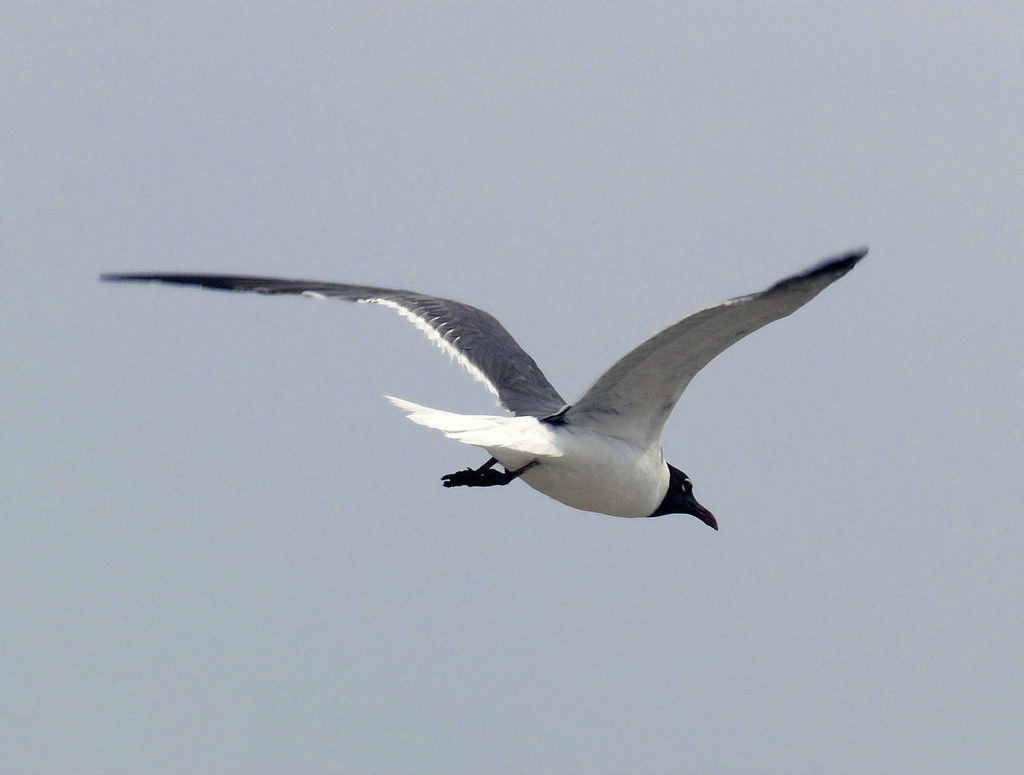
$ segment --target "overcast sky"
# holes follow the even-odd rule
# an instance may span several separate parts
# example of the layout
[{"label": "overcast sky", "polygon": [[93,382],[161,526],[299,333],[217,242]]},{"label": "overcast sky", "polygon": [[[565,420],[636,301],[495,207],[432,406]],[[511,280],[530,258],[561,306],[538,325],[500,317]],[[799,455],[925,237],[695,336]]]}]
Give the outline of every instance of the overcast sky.
[{"label": "overcast sky", "polygon": [[[44,772],[849,772],[1012,771],[1024,768],[1024,603],[1021,396],[1024,8],[1020,3],[810,4],[43,4],[10,2],[3,7],[3,286],[2,770]],[[573,511],[517,483],[505,488],[443,490],[440,475],[484,460],[485,454],[408,423],[381,394],[463,412],[495,412],[491,397],[388,310],[324,302],[97,283],[100,271],[177,269],[271,274],[406,287],[471,302],[497,315],[571,401],[609,364],[652,332],[710,303],[758,289],[815,261],[865,243],[872,252],[854,271],[801,310],[730,349],[694,380],[665,430],[665,457],[693,477],[697,497],[719,517],[718,534],[688,516],[632,521]]]}]

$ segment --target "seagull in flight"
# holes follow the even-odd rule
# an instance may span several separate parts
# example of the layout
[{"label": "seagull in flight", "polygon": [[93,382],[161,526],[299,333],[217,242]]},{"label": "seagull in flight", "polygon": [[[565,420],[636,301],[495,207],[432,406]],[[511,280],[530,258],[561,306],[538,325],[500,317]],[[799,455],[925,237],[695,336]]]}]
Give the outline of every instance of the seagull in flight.
[{"label": "seagull in flight", "polygon": [[578,509],[623,517],[655,517],[670,514],[689,514],[717,530],[716,517],[695,499],[690,477],[664,460],[662,430],[676,403],[694,376],[717,355],[754,331],[797,310],[853,268],[868,253],[865,247],[821,262],[758,293],[737,297],[690,315],[638,345],[606,370],[575,403],[567,404],[531,358],[493,315],[465,303],[405,290],[328,282],[235,275],[178,273],[125,273],[101,275],[101,280],[111,282],[155,282],[267,294],[290,294],[382,305],[407,318],[486,386],[512,416],[466,415],[443,411],[387,396],[413,422],[437,430],[449,438],[485,450],[490,457],[483,465],[442,476],[444,487],[482,487],[506,485],[518,478],[551,498]]}]

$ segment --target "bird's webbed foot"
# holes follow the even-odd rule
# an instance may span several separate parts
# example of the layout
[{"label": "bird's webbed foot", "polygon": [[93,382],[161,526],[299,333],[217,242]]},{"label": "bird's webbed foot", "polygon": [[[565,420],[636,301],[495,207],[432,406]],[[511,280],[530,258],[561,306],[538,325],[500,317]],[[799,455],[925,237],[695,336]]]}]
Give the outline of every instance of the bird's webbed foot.
[{"label": "bird's webbed foot", "polygon": [[475,487],[502,486],[508,484],[536,463],[536,460],[516,470],[500,472],[492,469],[497,461],[493,458],[478,469],[467,468],[460,471],[444,475],[441,479],[444,487],[456,487],[460,486]]},{"label": "bird's webbed foot", "polygon": [[479,474],[479,472],[471,468],[444,475],[441,478],[444,487],[472,486]]},{"label": "bird's webbed foot", "polygon": [[479,487],[502,485],[508,483],[507,473],[503,473],[492,469],[481,471],[469,468],[442,476],[443,487],[456,487],[460,486]]}]

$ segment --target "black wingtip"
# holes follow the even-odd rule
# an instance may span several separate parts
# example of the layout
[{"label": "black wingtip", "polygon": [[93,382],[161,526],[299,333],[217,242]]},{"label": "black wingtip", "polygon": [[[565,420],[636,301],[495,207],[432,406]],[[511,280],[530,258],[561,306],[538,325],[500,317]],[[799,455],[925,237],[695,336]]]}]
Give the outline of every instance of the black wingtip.
[{"label": "black wingtip", "polygon": [[774,285],[771,290],[781,289],[796,283],[826,277],[833,281],[838,279],[850,271],[868,252],[868,247],[864,246],[839,255],[826,259],[803,272],[784,279]]},{"label": "black wingtip", "polygon": [[244,276],[188,273],[103,273],[99,278],[101,282],[157,282],[166,284],[188,286],[197,286],[217,290],[260,290],[257,286],[260,278]]},{"label": "black wingtip", "polygon": [[102,282],[169,282],[173,281],[174,275],[170,274],[156,273],[102,273],[98,279]]},{"label": "black wingtip", "polygon": [[852,269],[868,252],[868,247],[861,247],[838,256],[826,259],[800,276],[809,279],[825,275],[834,275],[838,278]]}]

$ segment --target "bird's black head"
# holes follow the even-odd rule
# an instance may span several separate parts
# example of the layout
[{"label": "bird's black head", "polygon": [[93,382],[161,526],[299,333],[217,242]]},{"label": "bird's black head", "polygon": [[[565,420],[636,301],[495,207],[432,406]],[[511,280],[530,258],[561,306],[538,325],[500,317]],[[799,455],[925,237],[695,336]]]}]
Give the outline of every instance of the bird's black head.
[{"label": "bird's black head", "polygon": [[669,487],[662,502],[656,511],[649,516],[654,517],[670,514],[680,513],[693,515],[712,528],[718,530],[717,522],[712,513],[698,503],[693,496],[693,486],[688,476],[683,472],[668,463],[670,475]]}]

